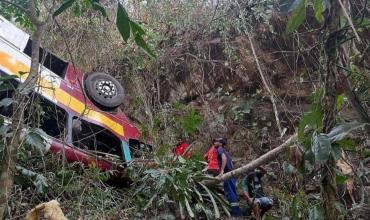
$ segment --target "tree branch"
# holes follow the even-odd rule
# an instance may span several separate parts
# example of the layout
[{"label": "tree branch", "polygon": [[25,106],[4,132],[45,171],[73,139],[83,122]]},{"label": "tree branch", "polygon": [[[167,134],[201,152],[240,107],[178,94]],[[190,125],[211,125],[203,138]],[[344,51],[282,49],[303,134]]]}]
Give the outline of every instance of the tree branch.
[{"label": "tree branch", "polygon": [[0,0],[0,2],[2,2],[6,4],[14,6],[23,11],[26,13],[28,12],[28,10],[20,5],[15,3],[16,2],[12,2],[7,0]]}]

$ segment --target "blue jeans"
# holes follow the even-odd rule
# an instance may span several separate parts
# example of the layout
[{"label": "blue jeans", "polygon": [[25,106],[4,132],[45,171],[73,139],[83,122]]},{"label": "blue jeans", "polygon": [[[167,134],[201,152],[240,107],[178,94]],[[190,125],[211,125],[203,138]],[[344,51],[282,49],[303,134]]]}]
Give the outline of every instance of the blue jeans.
[{"label": "blue jeans", "polygon": [[267,197],[259,197],[261,198],[256,198],[256,202],[259,204],[262,211],[266,211],[272,207],[273,203],[272,199],[271,199]]},{"label": "blue jeans", "polygon": [[229,213],[233,216],[241,216],[241,212],[238,201],[236,189],[236,180],[234,177],[224,181],[224,190],[225,196],[229,202],[231,206],[231,213]]}]

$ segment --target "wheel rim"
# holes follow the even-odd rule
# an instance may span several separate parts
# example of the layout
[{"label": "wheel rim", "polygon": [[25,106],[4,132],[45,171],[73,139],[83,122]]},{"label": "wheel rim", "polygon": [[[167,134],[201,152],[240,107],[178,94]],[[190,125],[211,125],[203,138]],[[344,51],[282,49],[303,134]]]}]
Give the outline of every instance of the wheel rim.
[{"label": "wheel rim", "polygon": [[95,84],[95,88],[98,94],[103,97],[107,99],[110,99],[117,95],[117,87],[111,80],[107,80],[106,79],[102,80],[97,80]]}]

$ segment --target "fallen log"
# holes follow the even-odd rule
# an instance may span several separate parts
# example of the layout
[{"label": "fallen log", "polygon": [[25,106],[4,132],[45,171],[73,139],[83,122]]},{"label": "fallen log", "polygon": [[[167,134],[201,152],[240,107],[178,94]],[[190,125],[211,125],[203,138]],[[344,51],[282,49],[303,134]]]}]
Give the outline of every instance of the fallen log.
[{"label": "fallen log", "polygon": [[282,144],[279,146],[266,153],[260,157],[243,166],[232,171],[219,176],[215,178],[215,181],[224,181],[232,177],[236,177],[239,176],[244,175],[262,165],[266,164],[270,162],[277,157],[286,150],[287,150],[289,146],[293,145],[297,140],[297,134],[294,134]]}]

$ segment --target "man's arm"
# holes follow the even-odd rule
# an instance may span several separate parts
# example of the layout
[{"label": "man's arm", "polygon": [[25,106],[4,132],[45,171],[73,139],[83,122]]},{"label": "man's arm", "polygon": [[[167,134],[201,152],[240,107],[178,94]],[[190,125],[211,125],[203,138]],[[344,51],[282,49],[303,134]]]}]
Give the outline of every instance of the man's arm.
[{"label": "man's arm", "polygon": [[223,154],[222,152],[221,159],[222,157],[222,161],[220,173],[219,175],[223,175],[224,174],[224,170],[226,166],[227,160],[227,158],[224,152]]},{"label": "man's arm", "polygon": [[251,205],[253,203],[253,199],[255,199],[249,194],[248,185],[248,181],[247,179],[243,179],[242,184],[243,194],[246,198],[248,204]]},{"label": "man's arm", "polygon": [[208,158],[209,150],[203,155],[204,160],[205,159],[207,159]]},{"label": "man's arm", "polygon": [[265,175],[267,172],[267,170],[262,166],[258,167],[258,168],[261,172],[261,173]]},{"label": "man's arm", "polygon": [[243,193],[246,198],[249,205],[251,205],[253,202],[254,198],[253,197],[249,195],[249,192],[243,191]]}]

